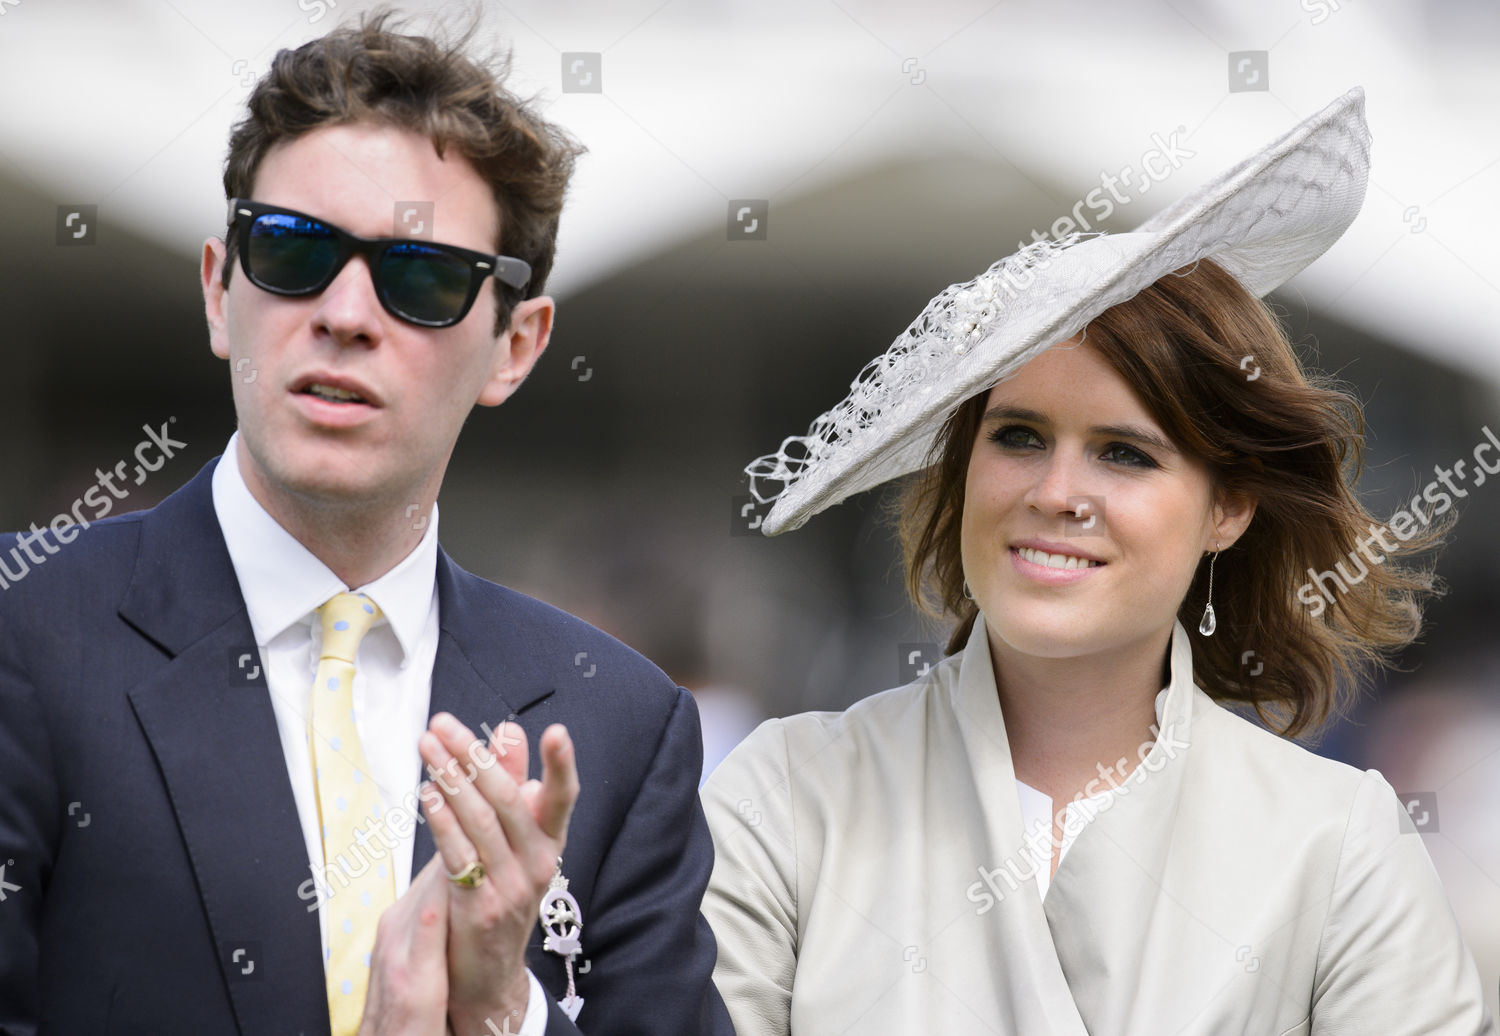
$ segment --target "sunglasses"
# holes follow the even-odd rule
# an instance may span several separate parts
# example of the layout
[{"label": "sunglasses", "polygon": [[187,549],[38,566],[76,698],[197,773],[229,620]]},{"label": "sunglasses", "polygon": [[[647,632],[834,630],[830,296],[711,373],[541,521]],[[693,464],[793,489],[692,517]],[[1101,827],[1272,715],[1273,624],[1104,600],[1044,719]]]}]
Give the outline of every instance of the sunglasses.
[{"label": "sunglasses", "polygon": [[531,277],[531,266],[523,260],[417,239],[359,237],[319,218],[288,209],[238,198],[230,200],[229,225],[237,232],[239,263],[250,281],[266,291],[285,296],[310,296],[324,291],[353,255],[363,256],[369,266],[376,293],[383,307],[395,317],[425,327],[448,327],[465,318],[483,286],[492,275],[513,289],[525,289]]}]

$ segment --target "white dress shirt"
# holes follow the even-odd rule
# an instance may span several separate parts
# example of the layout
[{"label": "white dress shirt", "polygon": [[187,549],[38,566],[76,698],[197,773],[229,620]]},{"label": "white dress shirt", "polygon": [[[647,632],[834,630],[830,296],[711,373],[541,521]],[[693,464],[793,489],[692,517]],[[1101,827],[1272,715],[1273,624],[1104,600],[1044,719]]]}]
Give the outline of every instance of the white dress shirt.
[{"label": "white dress shirt", "polygon": [[[439,636],[439,603],[436,584],[438,510],[434,503],[422,540],[397,566],[361,588],[350,588],[278,523],[249,492],[237,461],[238,432],[229,441],[212,477],[214,507],[248,612],[262,662],[308,854],[310,878],[322,875],[324,859],[311,761],[306,740],[309,700],[321,647],[321,623],[315,611],[336,593],[351,591],[367,594],[383,612],[358,646],[353,692],[355,725],[385,813],[398,807],[425,822],[417,796],[423,765],[416,743],[428,724],[432,674]],[[398,824],[386,828],[396,845],[376,870],[392,867],[396,897],[408,890],[412,868],[415,823],[398,839]],[[543,1036],[546,1022],[546,996],[528,968],[530,992],[525,1018],[516,1036]],[[325,964],[329,955],[326,917],[318,910]],[[386,850],[374,839],[369,844],[373,859]],[[315,884],[305,887],[316,901]]]},{"label": "white dress shirt", "polygon": [[[1024,832],[1038,832],[1039,838],[1022,840],[1034,869],[1040,898],[1044,900],[1051,881],[1051,862],[1050,849],[1053,825],[1052,799],[1042,792],[1017,779]],[[1096,815],[1114,791],[1107,786],[1104,791],[1067,804],[1061,846],[1058,855],[1058,867],[1084,825]],[[1154,705],[1157,720],[1157,729],[1161,729],[1163,710],[1168,688],[1163,689],[1155,696]],[[1125,775],[1115,775],[1117,781],[1124,781]]]}]

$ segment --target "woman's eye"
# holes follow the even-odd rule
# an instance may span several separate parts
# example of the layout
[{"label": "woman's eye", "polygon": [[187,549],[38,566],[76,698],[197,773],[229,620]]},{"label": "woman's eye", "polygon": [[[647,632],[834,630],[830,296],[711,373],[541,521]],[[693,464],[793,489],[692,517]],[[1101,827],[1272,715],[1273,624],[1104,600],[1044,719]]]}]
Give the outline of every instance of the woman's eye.
[{"label": "woman's eye", "polygon": [[[1031,429],[1024,426],[1005,426],[992,431],[989,436],[990,441],[1007,448],[1024,448],[1030,446],[1032,440],[1041,443],[1040,437]],[[1142,468],[1156,467],[1154,460],[1145,454],[1134,448],[1121,443],[1111,443],[1105,449],[1103,457],[1113,463]]]},{"label": "woman's eye", "polygon": [[1156,467],[1155,463],[1150,457],[1131,447],[1116,443],[1106,448],[1106,456],[1114,456],[1119,458],[1120,462],[1130,466],[1147,467]]},{"label": "woman's eye", "polygon": [[990,440],[1003,446],[1018,447],[1027,445],[1027,438],[1038,439],[1035,433],[1030,429],[1023,426],[1006,426],[995,430],[989,435]]}]

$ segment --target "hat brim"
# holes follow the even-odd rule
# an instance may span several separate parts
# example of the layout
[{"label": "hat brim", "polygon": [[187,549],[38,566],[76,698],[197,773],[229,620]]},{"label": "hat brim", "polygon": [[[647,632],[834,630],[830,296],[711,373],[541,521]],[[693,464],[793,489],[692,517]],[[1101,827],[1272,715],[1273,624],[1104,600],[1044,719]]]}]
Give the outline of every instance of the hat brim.
[{"label": "hat brim", "polygon": [[[808,435],[786,439],[778,453],[762,457],[747,467],[757,499],[776,501],[761,526],[767,536],[798,528],[816,513],[855,494],[926,466],[939,427],[961,403],[1005,378],[1051,346],[1072,337],[1105,310],[1136,295],[1162,277],[1207,257],[1222,266],[1255,296],[1263,296],[1305,268],[1340,237],[1361,209],[1368,179],[1370,136],[1365,120],[1363,88],[1357,87],[1127,234],[1070,235],[1064,242],[1032,245],[991,267],[983,286],[991,302],[981,327],[964,317],[973,310],[980,279],[952,286],[934,299],[886,353],[863,370],[845,400],[819,418]],[[996,305],[996,278],[1004,277],[1012,297]],[[775,494],[760,493],[756,479],[783,483]],[[1030,275],[1018,291],[1013,282],[1023,272]]]}]

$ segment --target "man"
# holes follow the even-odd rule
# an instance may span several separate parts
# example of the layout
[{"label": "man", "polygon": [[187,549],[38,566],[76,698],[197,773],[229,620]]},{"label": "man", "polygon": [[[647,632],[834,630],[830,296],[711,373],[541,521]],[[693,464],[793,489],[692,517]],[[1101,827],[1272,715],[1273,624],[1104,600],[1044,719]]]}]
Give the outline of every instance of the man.
[{"label": "man", "polygon": [[[225,174],[230,230],[205,242],[201,272],[212,351],[230,367],[239,428],[223,455],[155,509],[56,532],[50,562],[0,595],[0,1032],[395,1033],[732,1033],[711,981],[715,944],[699,909],[713,857],[696,791],[702,750],[693,699],[639,655],[577,619],[459,569],[438,546],[435,500],[461,425],[474,404],[497,406],[518,388],[548,343],[555,305],[542,293],[575,147],[459,52],[387,30],[383,13],[278,56],[232,136]],[[400,202],[431,223],[398,228]]]}]

